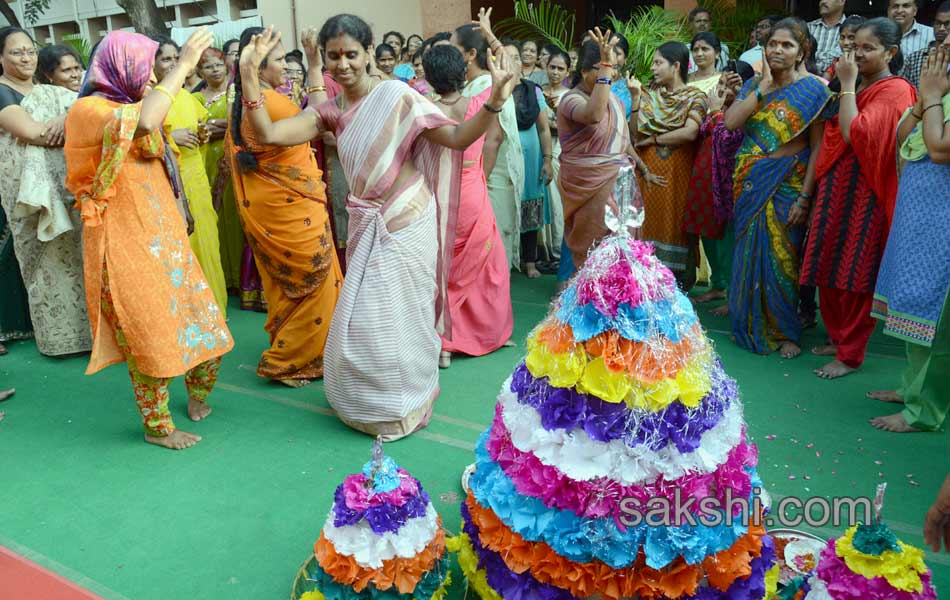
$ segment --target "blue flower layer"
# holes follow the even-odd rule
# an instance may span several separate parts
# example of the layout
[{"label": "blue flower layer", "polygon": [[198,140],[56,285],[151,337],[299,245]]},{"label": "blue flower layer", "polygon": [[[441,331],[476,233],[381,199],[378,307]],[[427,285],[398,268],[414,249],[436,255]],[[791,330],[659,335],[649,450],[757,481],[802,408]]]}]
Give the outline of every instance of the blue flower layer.
[{"label": "blue flower layer", "polygon": [[581,517],[570,511],[546,507],[540,499],[519,494],[514,484],[497,463],[490,459],[486,446],[488,435],[487,431],[480,436],[476,449],[477,470],[469,480],[472,493],[479,505],[491,509],[504,524],[530,542],[544,542],[560,555],[576,562],[599,560],[616,569],[627,567],[634,563],[641,548],[645,552],[647,565],[658,570],[682,555],[688,564],[697,564],[709,556],[730,548],[739,538],[747,533],[747,527],[736,519],[731,526],[722,525],[709,527],[698,524],[679,527],[653,526],[643,523],[633,527],[623,527],[611,518],[594,519]]},{"label": "blue flower layer", "polygon": [[643,342],[661,335],[676,343],[680,342],[682,338],[698,321],[696,314],[687,297],[677,290],[674,300],[647,301],[635,308],[626,303],[619,304],[616,316],[611,317],[598,312],[593,303],[578,305],[576,287],[570,287],[562,294],[557,316],[560,321],[571,326],[575,341],[584,342],[607,330],[617,330],[622,337],[638,342]]}]

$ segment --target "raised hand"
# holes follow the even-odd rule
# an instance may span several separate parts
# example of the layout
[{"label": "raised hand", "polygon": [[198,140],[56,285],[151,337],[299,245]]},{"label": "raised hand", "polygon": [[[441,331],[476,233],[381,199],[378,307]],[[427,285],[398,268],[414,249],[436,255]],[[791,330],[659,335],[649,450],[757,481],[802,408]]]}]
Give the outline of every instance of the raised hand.
[{"label": "raised hand", "polygon": [[728,91],[730,91],[733,96],[737,95],[743,84],[742,78],[738,73],[732,72],[724,72],[720,80],[724,82]]},{"label": "raised hand", "polygon": [[626,78],[626,83],[627,87],[632,99],[638,98],[642,91],[642,81],[641,83],[632,71]]},{"label": "raised hand", "polygon": [[773,78],[769,64],[764,49],[762,52],[762,73],[759,82],[758,88],[763,93],[770,91],[773,84]]},{"label": "raised hand", "polygon": [[308,68],[312,70],[318,68],[322,71],[323,63],[323,56],[319,44],[318,31],[314,28],[308,28],[302,32],[301,37],[302,43],[307,59]]},{"label": "raised hand", "polygon": [[945,49],[941,47],[930,52],[921,72],[919,86],[921,103],[926,98],[926,104],[940,101],[950,90],[950,80],[947,73],[948,63],[950,59]]},{"label": "raised hand", "polygon": [[492,96],[496,106],[505,102],[510,97],[515,85],[518,80],[515,76],[516,72],[515,70],[516,66],[512,65],[507,54],[503,48],[499,47],[497,51],[492,55],[488,61],[488,66],[492,81]]},{"label": "raised hand", "polygon": [[842,89],[848,88],[853,90],[858,74],[858,68],[855,60],[854,51],[850,49],[843,53],[836,66],[836,74],[842,85]]},{"label": "raised hand", "polygon": [[599,27],[595,27],[593,31],[588,30],[588,36],[598,44],[600,48],[601,58],[601,62],[606,63],[613,64],[615,60],[614,48],[618,41],[612,37],[612,33],[609,29],[604,32],[601,31]]},{"label": "raised hand", "polygon": [[487,9],[480,7],[477,20],[472,23],[478,25],[482,33],[488,41],[495,38],[491,28],[491,21],[490,19],[492,11],[491,6]]},{"label": "raised hand", "polygon": [[189,72],[194,70],[203,52],[213,44],[214,38],[212,32],[206,27],[201,27],[192,34],[182,47],[179,56],[179,63],[185,66]]},{"label": "raised hand", "polygon": [[274,32],[274,28],[272,24],[263,33],[253,36],[250,41],[245,47],[240,58],[240,65],[250,67],[257,70],[267,57],[280,41],[281,36],[280,32]]}]

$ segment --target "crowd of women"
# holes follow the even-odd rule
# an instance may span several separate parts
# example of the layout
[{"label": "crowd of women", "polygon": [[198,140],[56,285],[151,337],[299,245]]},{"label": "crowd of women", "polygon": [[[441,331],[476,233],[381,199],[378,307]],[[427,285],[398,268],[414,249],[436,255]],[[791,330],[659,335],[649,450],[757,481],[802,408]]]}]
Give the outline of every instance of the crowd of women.
[{"label": "crowd of women", "polygon": [[167,405],[169,379],[185,374],[189,416],[197,422],[212,412],[206,401],[232,339],[226,324],[228,294],[240,295],[240,308],[265,312],[269,344],[258,364],[258,375],[296,388],[323,377],[328,400],[345,424],[395,440],[426,425],[439,392],[438,368],[450,366],[452,353],[483,356],[510,342],[513,320],[509,285],[512,269],[529,278],[555,272],[562,287],[608,231],[604,218],[621,168],[634,168],[646,219],[637,234],[650,242],[685,292],[704,279],[711,287],[694,302],[728,301],[714,311],[730,317],[734,342],[752,352],[797,357],[803,329],[813,325],[815,288],[830,340],[811,351],[833,358],[815,374],[834,379],[860,368],[877,319],[907,344],[908,365],[901,390],[869,393],[872,399],[905,403],[904,411],[872,422],[891,431],[937,430],[950,408],[946,370],[950,365],[948,204],[941,193],[950,182],[950,49],[936,48],[922,69],[919,92],[901,76],[900,28],[890,19],[849,20],[828,81],[814,72],[815,43],[803,21],[787,17],[758,32],[759,60],[722,62],[723,44],[713,32],[699,30],[688,45],[669,41],[656,49],[648,85],[626,72],[629,48],[624,38],[595,28],[575,51],[495,37],[488,10],[475,22],[425,40],[388,31],[376,47],[372,29],[359,17],[341,14],[302,35],[303,51],[288,52],[273,29],[251,28],[216,49],[203,29],[180,47],[173,40],[112,31],[96,47],[83,79],[81,58],[61,45],[39,51],[25,30],[0,30],[0,195],[2,201],[0,342],[34,335],[40,352],[53,357],[91,352],[88,373],[125,361],[149,442],[180,450],[201,440],[176,428]]}]

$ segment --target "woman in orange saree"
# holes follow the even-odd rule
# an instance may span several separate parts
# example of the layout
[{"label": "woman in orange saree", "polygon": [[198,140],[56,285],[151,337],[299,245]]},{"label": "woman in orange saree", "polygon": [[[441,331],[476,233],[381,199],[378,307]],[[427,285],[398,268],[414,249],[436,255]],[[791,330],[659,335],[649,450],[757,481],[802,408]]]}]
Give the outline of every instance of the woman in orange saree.
[{"label": "woman in orange saree", "polygon": [[[268,110],[248,110],[256,135],[274,144],[294,146],[333,130],[339,154],[349,186],[348,209],[347,273],[327,343],[326,397],[343,422],[357,430],[389,440],[399,439],[426,425],[439,391],[438,364],[442,333],[451,340],[451,313],[445,309],[447,279],[453,254],[462,151],[484,134],[511,93],[513,74],[503,53],[497,52],[491,98],[473,118],[456,125],[429,101],[400,81],[375,82],[366,72],[373,33],[363,20],[350,14],[332,17],[320,31],[320,43],[325,49],[330,73],[344,88],[336,100],[327,102],[321,85],[310,94],[309,108],[297,117],[274,122]],[[260,94],[259,66],[280,44],[269,29],[241,54],[241,71],[243,95],[251,107],[262,101],[269,108],[272,97]],[[319,54],[317,41],[308,34],[304,39],[311,65]]]},{"label": "woman in orange saree", "polygon": [[[264,143],[255,132],[249,121],[250,114],[265,107],[273,122],[289,119],[302,112],[298,104],[274,90],[284,83],[284,48],[278,43],[260,67],[259,78],[264,88],[262,105],[254,109],[239,96],[232,107],[232,122],[225,144],[232,166],[234,193],[243,227],[257,264],[268,305],[268,316],[264,327],[270,338],[270,348],[263,353],[256,374],[294,387],[302,386],[324,375],[324,348],[343,278],[333,245],[324,184],[309,143],[281,146]],[[248,28],[241,36],[241,52],[262,29]],[[240,72],[235,79],[236,91],[242,85]]]},{"label": "woman in orange saree", "polygon": [[185,223],[179,211],[183,207],[180,177],[162,135],[162,125],[174,97],[203,50],[211,45],[212,35],[202,28],[185,45],[179,63],[148,94],[146,87],[155,82],[152,68],[157,44],[146,37],[121,31],[111,32],[98,45],[79,99],[67,114],[65,151],[68,173],[65,185],[80,205],[83,222],[85,288],[94,344],[87,375],[119,362],[127,362],[137,403],[145,424],[145,441],[176,450],[195,445],[202,438],[176,429],[168,409],[168,384],[173,377],[184,374],[189,397],[188,415],[197,422],[211,413],[205,401],[217,378],[222,355],[234,345],[219,308],[189,244]]}]

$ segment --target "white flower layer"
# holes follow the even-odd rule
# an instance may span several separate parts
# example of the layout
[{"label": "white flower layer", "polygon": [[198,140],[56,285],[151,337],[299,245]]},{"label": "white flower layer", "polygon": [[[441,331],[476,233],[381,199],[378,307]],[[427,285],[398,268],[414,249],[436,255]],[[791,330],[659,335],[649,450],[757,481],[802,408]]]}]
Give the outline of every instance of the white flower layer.
[{"label": "white flower layer", "polygon": [[835,600],[834,598],[829,592],[824,581],[813,575],[813,576],[809,578],[810,590],[808,594],[806,595],[805,600]]},{"label": "white flower layer", "polygon": [[653,451],[644,446],[631,447],[622,440],[603,442],[592,440],[581,428],[569,432],[562,429],[550,431],[542,427],[540,415],[533,407],[519,403],[516,393],[504,392],[498,397],[503,409],[503,419],[515,447],[526,453],[533,453],[543,464],[554,467],[571,479],[584,481],[605,477],[625,485],[647,485],[662,476],[668,480],[681,478],[689,472],[703,474],[712,472],[728,458],[729,453],[741,440],[743,421],[742,405],[734,399],[716,425],[702,434],[699,448],[689,453],[682,453],[672,443],[658,451]]},{"label": "white flower layer", "polygon": [[354,525],[339,527],[334,526],[332,510],[329,514],[323,530],[325,536],[333,545],[337,553],[353,557],[360,566],[373,569],[382,567],[383,561],[398,558],[413,558],[423,550],[434,538],[439,528],[439,517],[434,505],[430,502],[423,517],[411,518],[396,532],[387,532],[381,535],[374,533],[365,519]]}]

